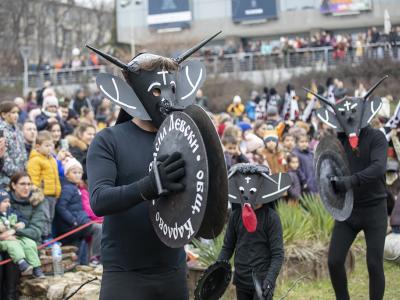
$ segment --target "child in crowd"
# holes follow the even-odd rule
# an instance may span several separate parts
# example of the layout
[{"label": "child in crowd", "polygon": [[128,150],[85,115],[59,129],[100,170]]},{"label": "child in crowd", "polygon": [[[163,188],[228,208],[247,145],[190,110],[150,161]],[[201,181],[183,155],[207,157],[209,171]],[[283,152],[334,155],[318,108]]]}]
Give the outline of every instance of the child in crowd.
[{"label": "child in crowd", "polygon": [[291,178],[292,184],[288,191],[287,198],[289,204],[292,204],[297,205],[301,196],[302,192],[302,183],[304,179],[301,172],[299,168],[300,163],[298,158],[295,154],[291,154],[287,156],[288,172],[288,173]]},{"label": "child in crowd", "polygon": [[287,133],[283,136],[282,140],[282,144],[283,150],[286,155],[291,154],[294,149],[296,145],[295,139],[294,135]]},{"label": "child in crowd", "polygon": [[314,156],[313,152],[309,148],[309,139],[307,135],[298,135],[297,142],[297,147],[293,150],[293,154],[294,154],[299,158],[300,164],[300,169],[306,179],[307,188],[309,192],[314,193],[318,192],[315,178],[314,173],[314,168],[313,164]]},{"label": "child in crowd", "polygon": [[270,169],[273,174],[285,171],[286,167],[286,163],[283,152],[279,151],[278,146],[278,135],[276,131],[272,129],[265,132],[264,137],[264,143],[265,147],[259,150],[259,152],[267,162]]},{"label": "child in crowd", "polygon": [[230,135],[225,135],[222,139],[222,143],[224,148],[224,152],[226,164],[228,169],[233,165],[239,163],[245,163],[249,162],[247,158],[244,154],[242,154],[239,147],[239,143],[235,137]]},{"label": "child in crowd", "polygon": [[14,263],[18,265],[22,275],[29,275],[32,271],[32,275],[37,278],[43,278],[45,277],[41,269],[41,263],[38,255],[37,246],[35,241],[26,237],[16,236],[16,230],[25,228],[25,224],[23,218],[19,217],[17,211],[10,209],[10,198],[8,193],[4,190],[0,190],[0,251],[4,251],[8,253]]},{"label": "child in crowd", "polygon": [[[61,196],[56,206],[55,226],[58,235],[61,235],[91,221],[88,215],[84,210],[82,204],[82,196],[78,186],[82,183],[83,168],[79,161],[74,158],[70,158],[64,165],[65,179],[63,183]],[[91,247],[92,257],[98,260],[100,257],[100,245],[102,229],[101,224],[93,224],[64,239],[67,244],[72,244],[79,245],[81,240],[92,237],[92,245]]]},{"label": "child in crowd", "polygon": [[43,189],[45,197],[44,209],[46,218],[44,227],[42,233],[44,239],[48,239],[52,237],[52,222],[54,218],[54,215],[57,199],[60,195],[61,191],[61,187],[56,159],[52,155],[54,145],[50,131],[42,131],[38,133],[35,148],[31,153],[27,166],[27,170],[32,180],[32,183],[36,186]]}]

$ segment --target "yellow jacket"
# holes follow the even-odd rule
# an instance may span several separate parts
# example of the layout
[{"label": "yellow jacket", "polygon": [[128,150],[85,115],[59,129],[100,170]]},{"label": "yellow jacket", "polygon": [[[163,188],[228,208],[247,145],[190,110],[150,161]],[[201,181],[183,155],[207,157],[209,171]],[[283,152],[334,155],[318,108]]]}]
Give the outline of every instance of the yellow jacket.
[{"label": "yellow jacket", "polygon": [[40,153],[35,150],[32,150],[27,164],[27,171],[31,178],[33,184],[38,187],[42,188],[45,196],[50,196],[58,198],[61,193],[61,186],[58,171],[57,163],[55,158],[51,156],[48,157]]},{"label": "yellow jacket", "polygon": [[232,114],[236,117],[238,117],[242,116],[245,110],[245,106],[242,103],[236,104],[231,103],[228,107],[227,110],[228,113]]}]

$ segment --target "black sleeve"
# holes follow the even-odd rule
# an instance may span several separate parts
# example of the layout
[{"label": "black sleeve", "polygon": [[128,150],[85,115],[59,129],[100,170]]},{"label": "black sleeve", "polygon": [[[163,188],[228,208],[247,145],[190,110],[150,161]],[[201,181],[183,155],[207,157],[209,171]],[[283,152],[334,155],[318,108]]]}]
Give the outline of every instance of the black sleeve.
[{"label": "black sleeve", "polygon": [[353,184],[358,185],[362,185],[370,183],[382,178],[386,172],[387,154],[388,144],[385,137],[383,133],[379,131],[375,131],[371,142],[370,159],[371,162],[369,166],[363,170],[352,175],[356,178],[355,183],[353,180]]},{"label": "black sleeve", "polygon": [[139,180],[130,184],[119,186],[115,186],[117,175],[117,168],[115,160],[115,141],[112,135],[106,129],[96,135],[88,150],[87,161],[88,180],[90,196],[90,202],[93,212],[98,216],[110,215],[122,212],[143,201],[139,187],[144,179]]},{"label": "black sleeve", "polygon": [[4,160],[1,156],[0,161],[0,173],[2,171],[4,164]]},{"label": "black sleeve", "polygon": [[278,276],[283,263],[284,258],[283,237],[282,227],[279,215],[273,209],[269,209],[269,221],[267,224],[267,235],[269,240],[271,256],[271,262],[265,279],[275,285],[276,280]]},{"label": "black sleeve", "polygon": [[237,236],[235,230],[235,214],[233,211],[230,216],[228,224],[225,235],[224,240],[223,246],[219,255],[218,260],[230,260],[234,252],[236,246]]}]

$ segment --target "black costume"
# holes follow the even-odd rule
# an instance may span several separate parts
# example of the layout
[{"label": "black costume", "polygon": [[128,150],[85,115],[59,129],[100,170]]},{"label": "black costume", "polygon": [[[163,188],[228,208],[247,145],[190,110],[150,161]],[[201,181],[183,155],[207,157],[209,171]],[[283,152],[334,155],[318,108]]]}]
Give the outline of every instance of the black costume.
[{"label": "black costume", "polygon": [[353,191],[353,210],[348,212],[349,217],[341,220],[335,220],[328,256],[328,263],[331,280],[337,299],[342,300],[350,299],[347,286],[347,279],[345,269],[345,259],[350,248],[358,233],[363,230],[365,235],[367,250],[367,263],[369,274],[369,289],[370,299],[377,300],[383,299],[385,283],[383,264],[383,256],[384,244],[387,226],[387,218],[385,178],[388,145],[385,136],[381,131],[371,128],[368,124],[380,109],[381,105],[380,98],[369,98],[374,89],[381,83],[383,78],[365,94],[364,98],[351,98],[347,97],[335,104],[331,104],[328,99],[316,94],[314,95],[332,109],[323,108],[319,109],[316,114],[322,121],[335,129],[338,133],[338,138],[343,147],[349,166],[350,176],[331,177],[331,183],[338,198]]},{"label": "black costume", "polygon": [[[144,299],[188,299],[188,291],[186,283],[186,257],[183,247],[175,248],[168,247],[158,238],[150,221],[149,212],[150,200],[159,198],[160,194],[157,184],[161,183],[168,193],[180,192],[185,188],[181,181],[185,174],[185,162],[179,153],[158,157],[155,165],[153,161],[153,144],[157,133],[146,131],[131,121],[133,117],[149,121],[157,128],[172,111],[181,109],[193,103],[197,89],[204,80],[204,66],[198,61],[185,62],[181,67],[181,62],[209,40],[186,52],[178,59],[168,59],[152,54],[140,54],[128,64],[90,47],[94,51],[121,68],[128,84],[119,78],[108,74],[100,74],[97,78],[97,84],[104,95],[122,108],[115,126],[102,130],[94,139],[89,148],[87,159],[88,182],[91,195],[91,207],[96,215],[104,216],[102,246],[102,261],[104,267],[100,299]],[[187,77],[177,78],[177,72],[182,72]]]},{"label": "black costume", "polygon": [[221,260],[229,260],[235,251],[234,263],[235,269],[233,282],[236,286],[237,292],[237,299],[253,299],[255,292],[252,276],[252,269],[261,278],[274,285],[282,265],[284,256],[283,245],[282,228],[280,219],[277,213],[266,205],[254,211],[258,221],[256,232],[250,233],[245,229],[242,221],[240,208],[234,209],[230,217],[224,240],[224,244],[218,259]]},{"label": "black costume", "polygon": [[258,299],[257,297],[267,300],[272,299],[276,279],[283,263],[284,254],[283,247],[283,236],[281,223],[278,214],[266,204],[280,198],[291,186],[290,175],[281,173],[271,174],[269,167],[242,163],[235,165],[230,169],[229,177],[229,196],[233,209],[229,221],[224,240],[224,245],[217,260],[228,261],[235,251],[234,265],[235,270],[233,283],[236,285],[237,299]]},{"label": "black costume", "polygon": [[386,193],[384,176],[386,168],[387,142],[383,133],[378,130],[366,126],[360,132],[358,150],[353,150],[344,136],[338,136],[343,145],[350,164],[351,175],[351,186],[354,192],[354,203],[352,215],[343,222],[335,221],[328,257],[328,263],[331,279],[337,299],[350,299],[347,288],[347,279],[344,265],[348,250],[359,232],[363,230],[365,235],[367,247],[367,262],[370,284],[370,299],[382,299],[384,294],[385,282],[383,266],[383,254],[387,223]]}]

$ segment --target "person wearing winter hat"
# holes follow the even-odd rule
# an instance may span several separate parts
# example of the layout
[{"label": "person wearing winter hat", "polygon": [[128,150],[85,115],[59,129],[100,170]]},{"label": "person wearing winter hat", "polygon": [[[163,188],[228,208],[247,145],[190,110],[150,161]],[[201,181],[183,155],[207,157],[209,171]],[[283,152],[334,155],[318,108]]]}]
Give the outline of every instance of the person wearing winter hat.
[{"label": "person wearing winter hat", "polygon": [[36,242],[29,238],[22,236],[17,236],[16,231],[25,227],[27,220],[23,219],[18,211],[10,209],[10,196],[5,190],[1,189],[0,192],[0,251],[4,251],[8,253],[14,263],[17,264],[22,275],[29,275],[32,271],[32,275],[37,278],[43,278],[45,277],[40,267],[41,263],[38,254]]},{"label": "person wearing winter hat", "polygon": [[246,134],[244,139],[243,142],[245,146],[246,152],[245,154],[251,164],[252,163],[266,165],[268,166],[268,163],[264,160],[263,156],[258,153],[258,150],[263,148],[264,147],[264,143],[262,139],[253,133],[251,132],[247,134]]},{"label": "person wearing winter hat", "polygon": [[277,131],[275,129],[271,129],[266,131],[263,139],[265,147],[259,150],[259,152],[268,163],[269,168],[270,168],[272,173],[277,173],[286,171],[286,163],[284,158],[284,154],[278,148],[278,144],[279,140]]},{"label": "person wearing winter hat", "polygon": [[35,121],[38,131],[44,130],[52,123],[59,123],[61,126],[62,132],[64,132],[64,122],[61,118],[58,112],[59,105],[58,100],[55,96],[51,95],[47,96],[43,99],[43,104],[41,112],[37,117],[36,115]]},{"label": "person wearing winter hat", "polygon": [[242,117],[245,110],[245,106],[242,103],[241,97],[239,95],[235,95],[231,104],[228,106],[227,111],[233,117],[237,120],[240,120],[241,116]]},{"label": "person wearing winter hat", "polygon": [[[81,194],[78,186],[82,183],[83,168],[80,162],[74,158],[69,158],[64,165],[65,179],[62,184],[62,190],[61,195],[56,205],[54,222],[57,235],[61,235],[74,229],[91,221],[89,217],[83,208]],[[92,258],[97,261],[100,257],[100,246],[102,230],[102,224],[93,224],[62,240],[61,241],[65,244],[70,244],[79,246],[81,241],[90,237],[92,238],[90,250]],[[86,264],[85,259],[81,258],[81,264]]]}]

